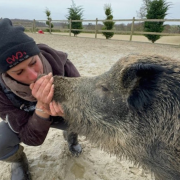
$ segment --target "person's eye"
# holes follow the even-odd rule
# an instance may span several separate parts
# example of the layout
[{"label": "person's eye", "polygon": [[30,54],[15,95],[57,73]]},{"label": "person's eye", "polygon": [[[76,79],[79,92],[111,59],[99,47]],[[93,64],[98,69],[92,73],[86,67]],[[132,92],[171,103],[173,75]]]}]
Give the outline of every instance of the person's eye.
[{"label": "person's eye", "polygon": [[22,71],[21,71],[17,73],[17,75],[21,75],[22,73]]},{"label": "person's eye", "polygon": [[32,66],[37,63],[36,62],[36,61],[33,62],[29,65]]}]

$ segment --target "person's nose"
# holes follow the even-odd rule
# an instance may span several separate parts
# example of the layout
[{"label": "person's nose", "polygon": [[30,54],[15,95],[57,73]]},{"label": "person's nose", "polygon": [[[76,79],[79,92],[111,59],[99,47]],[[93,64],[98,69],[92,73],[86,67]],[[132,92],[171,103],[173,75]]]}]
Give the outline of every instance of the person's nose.
[{"label": "person's nose", "polygon": [[38,74],[34,69],[30,68],[28,68],[28,79],[34,81],[37,79],[38,75]]}]

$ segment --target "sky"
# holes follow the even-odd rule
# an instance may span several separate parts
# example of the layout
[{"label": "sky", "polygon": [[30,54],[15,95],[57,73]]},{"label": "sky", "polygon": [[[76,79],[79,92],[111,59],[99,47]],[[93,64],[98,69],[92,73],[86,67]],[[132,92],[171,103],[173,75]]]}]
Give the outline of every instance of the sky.
[{"label": "sky", "polygon": [[[52,20],[66,20],[66,15],[68,15],[68,8],[70,8],[72,4],[72,0],[0,0],[0,18],[21,19],[25,19],[34,20],[32,19],[41,20],[46,20],[46,16],[45,11],[47,7],[50,11]],[[137,11],[139,11],[143,1],[141,0],[73,0],[77,6],[81,6],[84,10],[83,15],[83,20],[95,20],[96,18],[101,19],[105,19],[106,17],[104,13],[104,8],[103,8],[105,4],[111,4],[113,12],[114,19],[132,19],[133,17],[137,18]],[[166,19],[180,19],[180,0],[168,0],[172,5],[168,12]]]}]

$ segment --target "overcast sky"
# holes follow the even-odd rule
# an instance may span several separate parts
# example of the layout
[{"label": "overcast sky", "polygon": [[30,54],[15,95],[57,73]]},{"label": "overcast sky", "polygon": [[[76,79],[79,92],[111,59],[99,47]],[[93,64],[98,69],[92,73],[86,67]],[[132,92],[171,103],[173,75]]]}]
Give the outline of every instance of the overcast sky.
[{"label": "overcast sky", "polygon": [[[16,19],[14,18],[23,19],[28,19],[45,20],[46,16],[44,12],[47,7],[51,12],[51,16],[53,20],[65,20],[68,13],[68,9],[72,4],[72,0],[0,0],[0,17],[5,18]],[[89,20],[93,20],[96,18],[101,19],[105,19],[104,8],[103,10],[104,4],[111,4],[113,12],[114,19],[129,19],[137,16],[137,12],[140,8],[142,4],[142,0],[73,0],[77,6],[81,6],[84,10],[83,19]],[[172,6],[168,12],[169,14],[165,17],[168,19],[180,19],[180,0],[169,0],[166,2],[171,2]]]}]

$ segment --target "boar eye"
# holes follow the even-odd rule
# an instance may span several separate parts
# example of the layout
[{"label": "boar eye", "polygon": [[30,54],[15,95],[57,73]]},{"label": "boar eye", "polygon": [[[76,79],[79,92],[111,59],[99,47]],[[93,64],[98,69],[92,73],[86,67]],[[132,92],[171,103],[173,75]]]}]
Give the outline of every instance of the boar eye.
[{"label": "boar eye", "polygon": [[108,90],[105,86],[101,85],[102,90],[104,91],[108,91]]}]

